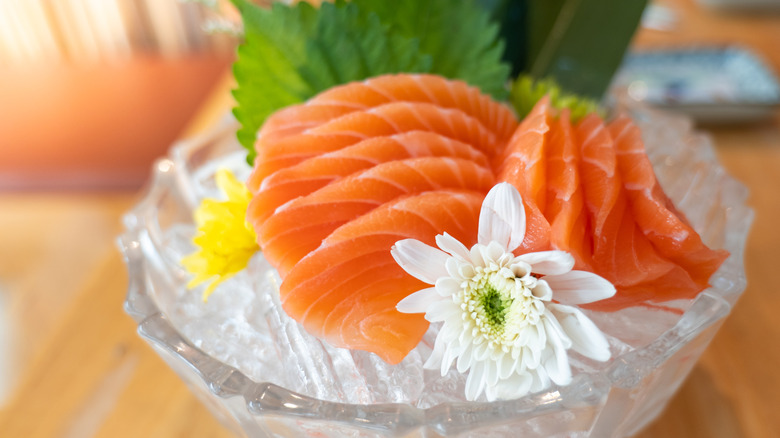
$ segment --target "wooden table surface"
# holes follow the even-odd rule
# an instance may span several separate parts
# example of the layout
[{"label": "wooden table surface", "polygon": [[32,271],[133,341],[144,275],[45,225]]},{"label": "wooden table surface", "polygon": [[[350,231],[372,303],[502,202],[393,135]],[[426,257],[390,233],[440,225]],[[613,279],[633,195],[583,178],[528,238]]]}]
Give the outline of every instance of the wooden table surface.
[{"label": "wooden table surface", "polygon": [[[10,321],[15,346],[0,345],[0,367],[11,361],[13,379],[0,383],[0,437],[16,438],[89,437],[113,438],[134,437],[227,437],[231,436],[189,392],[183,383],[135,333],[135,324],[121,311],[127,280],[124,264],[114,245],[114,237],[121,232],[120,217],[138,198],[134,192],[0,193],[0,340]],[[747,127],[709,127],[724,167],[751,189],[751,202],[757,213],[746,251],[748,289],[665,413],[638,437],[780,437],[780,347],[780,290],[778,286],[780,251],[780,120],[779,116],[771,122]],[[675,28],[666,32],[642,30],[635,40],[636,47],[669,46],[692,42],[739,42],[763,55],[776,71],[780,71],[780,18],[759,15],[731,17],[698,9],[690,0],[662,3],[672,7],[680,18]],[[189,134],[204,129],[230,105],[230,80],[223,81],[192,124]],[[9,385],[15,386],[14,395],[3,404],[2,395]]]}]

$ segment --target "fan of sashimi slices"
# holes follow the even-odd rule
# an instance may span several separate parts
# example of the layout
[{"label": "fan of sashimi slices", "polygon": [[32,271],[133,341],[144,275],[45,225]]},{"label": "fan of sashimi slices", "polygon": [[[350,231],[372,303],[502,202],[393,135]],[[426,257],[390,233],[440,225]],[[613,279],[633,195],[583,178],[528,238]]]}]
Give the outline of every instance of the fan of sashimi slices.
[{"label": "fan of sashimi slices", "polygon": [[477,242],[480,207],[488,191],[498,182],[509,182],[521,194],[527,219],[526,238],[514,254],[551,249],[565,250],[574,256],[576,269],[594,272],[615,285],[615,297],[588,305],[603,312],[694,297],[708,286],[708,280],[729,254],[707,248],[696,233],[663,193],[646,155],[638,128],[625,116],[606,122],[595,112],[574,123],[568,109],[555,110],[547,97],[540,100],[520,123],[511,108],[463,82],[428,74],[391,74],[333,87],[300,104],[286,107],[267,117],[256,138],[254,168],[247,185],[253,195],[246,215],[265,257],[279,272],[282,279],[280,297],[285,311],[313,334],[336,346],[371,351],[390,363],[400,362],[420,341],[429,324],[422,314],[400,313],[395,307],[402,299],[427,286],[403,270],[391,257],[391,246],[402,239],[415,239],[433,246],[435,236],[446,232],[468,246]]}]

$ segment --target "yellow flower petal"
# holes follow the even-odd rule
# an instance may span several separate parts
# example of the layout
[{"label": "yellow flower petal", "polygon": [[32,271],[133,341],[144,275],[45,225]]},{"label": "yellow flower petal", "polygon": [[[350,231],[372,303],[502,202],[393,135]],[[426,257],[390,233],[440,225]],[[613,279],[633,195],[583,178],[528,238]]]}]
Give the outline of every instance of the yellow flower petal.
[{"label": "yellow flower petal", "polygon": [[254,230],[246,221],[246,213],[251,197],[250,191],[229,170],[221,169],[215,175],[217,186],[227,198],[226,200],[204,199],[194,213],[194,219],[198,229],[193,239],[194,244],[199,248],[196,252],[185,257],[181,261],[183,267],[194,276],[187,286],[190,290],[208,282],[203,294],[203,299],[206,300],[220,283],[246,268],[252,256],[259,250]]}]

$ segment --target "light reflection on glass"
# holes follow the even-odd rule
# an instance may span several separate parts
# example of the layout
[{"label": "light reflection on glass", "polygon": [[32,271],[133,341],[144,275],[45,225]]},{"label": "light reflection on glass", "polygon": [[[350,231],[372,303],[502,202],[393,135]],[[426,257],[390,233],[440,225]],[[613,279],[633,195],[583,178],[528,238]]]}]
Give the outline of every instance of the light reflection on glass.
[{"label": "light reflection on glass", "polygon": [[540,399],[540,403],[541,405],[545,405],[552,404],[557,402],[561,400],[561,395],[559,391],[552,391],[554,392],[549,392],[542,395],[541,395]]}]

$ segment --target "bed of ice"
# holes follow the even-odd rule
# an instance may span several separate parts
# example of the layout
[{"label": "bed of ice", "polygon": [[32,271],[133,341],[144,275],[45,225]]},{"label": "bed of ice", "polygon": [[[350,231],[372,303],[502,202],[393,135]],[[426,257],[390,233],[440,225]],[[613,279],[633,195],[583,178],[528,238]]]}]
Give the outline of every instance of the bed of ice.
[{"label": "bed of ice", "polygon": [[[444,402],[464,401],[465,375],[453,370],[443,377],[438,371],[423,370],[422,365],[430,353],[439,327],[433,324],[419,345],[398,365],[388,365],[375,354],[333,347],[308,334],[303,327],[284,313],[278,299],[279,276],[259,253],[251,260],[249,268],[220,285],[204,304],[200,289],[189,291],[183,288],[167,302],[160,303],[175,327],[196,346],[208,354],[234,367],[257,382],[269,381],[299,393],[330,401],[366,404],[371,403],[402,402],[425,408]],[[680,315],[640,307],[613,313],[587,312],[607,335],[614,356],[647,344],[676,322]],[[169,230],[168,237],[170,256],[179,258],[195,249],[189,241],[195,229],[190,226],[179,226]],[[593,371],[605,365],[572,353],[571,358],[575,373]]]}]

